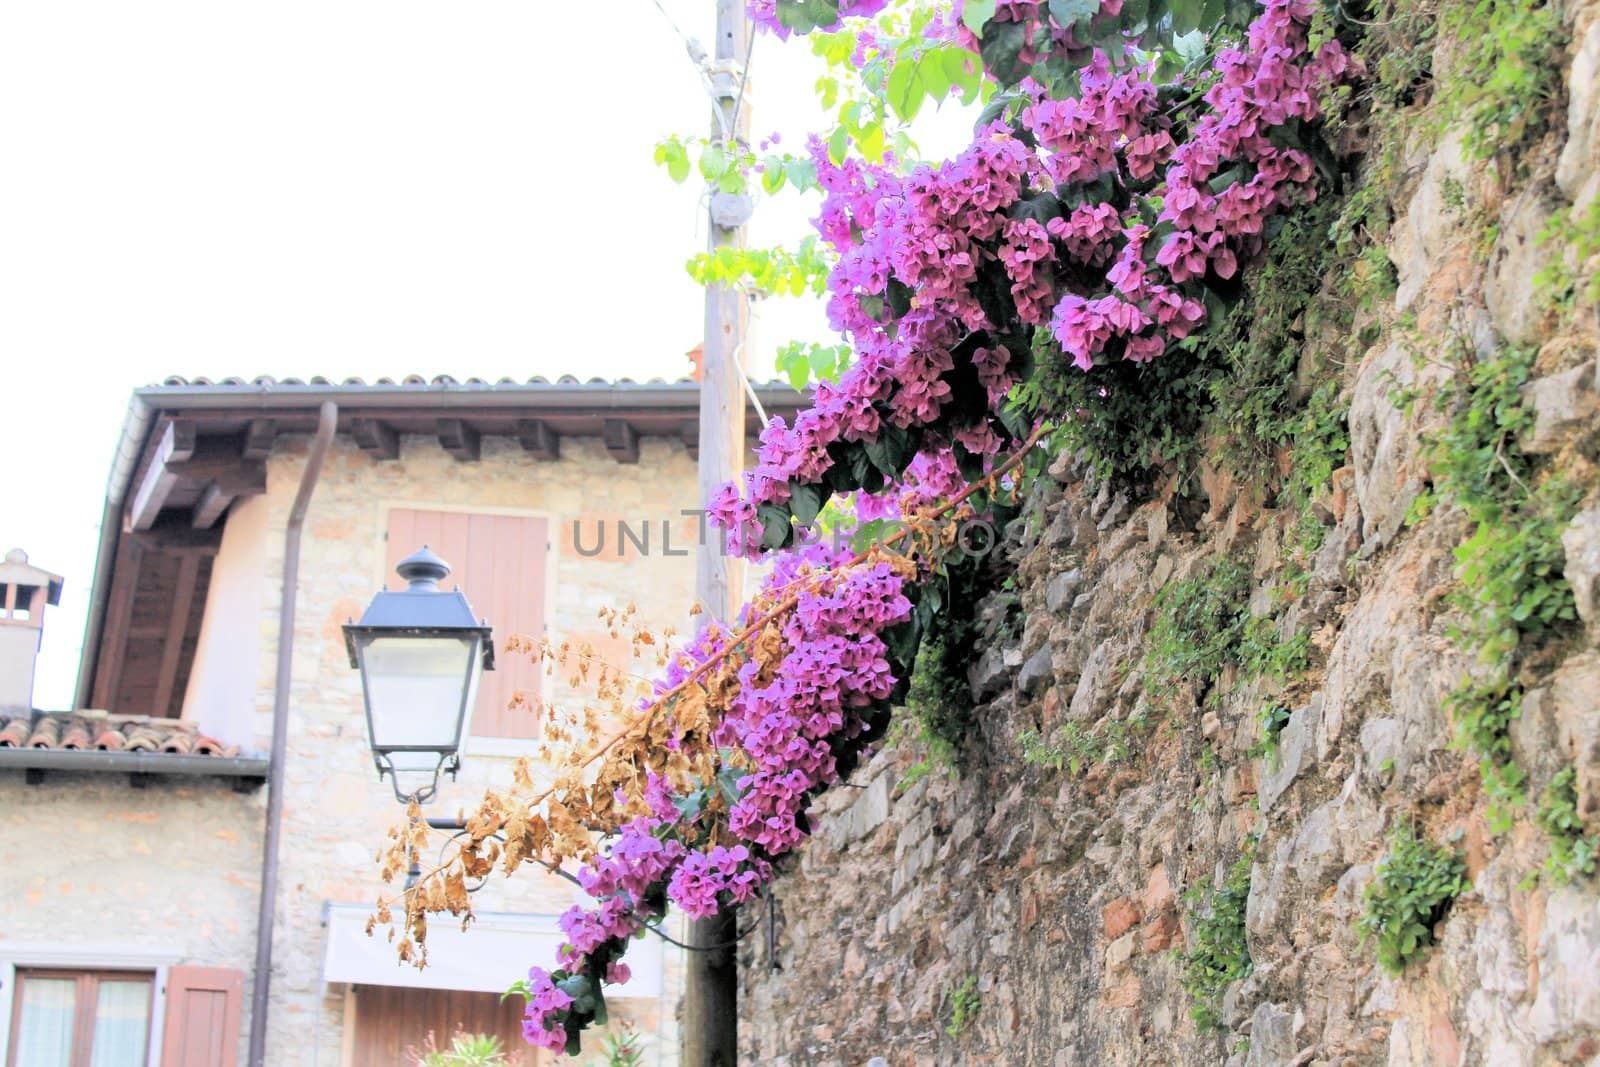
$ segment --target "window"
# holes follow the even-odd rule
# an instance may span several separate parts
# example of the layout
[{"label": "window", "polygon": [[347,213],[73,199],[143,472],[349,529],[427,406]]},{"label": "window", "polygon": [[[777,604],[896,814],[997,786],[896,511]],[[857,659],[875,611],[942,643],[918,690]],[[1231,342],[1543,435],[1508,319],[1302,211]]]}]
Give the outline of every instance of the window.
[{"label": "window", "polygon": [[549,535],[548,520],[541,517],[394,508],[388,514],[385,580],[395,584],[394,567],[400,560],[425,544],[452,566],[452,573],[441,586],[447,590],[459,586],[476,614],[491,625],[496,648],[495,669],[482,675],[469,733],[478,737],[533,738],[539,735],[539,718],[527,707],[511,709],[514,694],[519,691],[534,701],[540,696],[544,679],[542,670],[528,655],[503,655],[506,639],[513,634],[524,634],[536,639],[544,635]]},{"label": "window", "polygon": [[155,976],[147,972],[87,972],[17,969],[7,1067],[142,1067],[146,1064]]},{"label": "window", "polygon": [[31,585],[16,584],[0,586],[0,596],[4,601],[2,606],[10,617],[17,620],[30,620],[33,609],[34,599],[40,587]]}]

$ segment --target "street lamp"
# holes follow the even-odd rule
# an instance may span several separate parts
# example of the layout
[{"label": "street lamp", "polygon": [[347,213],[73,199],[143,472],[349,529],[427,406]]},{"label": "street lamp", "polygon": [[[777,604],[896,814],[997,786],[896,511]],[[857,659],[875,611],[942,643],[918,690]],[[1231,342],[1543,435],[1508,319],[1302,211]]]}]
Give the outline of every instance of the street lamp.
[{"label": "street lamp", "polygon": [[451,573],[449,565],[426,546],[399,562],[395,570],[409,585],[403,592],[379,591],[359,622],[343,626],[352,668],[361,670],[369,742],[380,777],[390,775],[396,797],[403,803],[428,801],[436,792],[441,769],[454,777],[458,771],[465,730],[474,704],[481,670],[493,670],[492,629],[476,618],[461,590],[441,591],[438,583]]}]

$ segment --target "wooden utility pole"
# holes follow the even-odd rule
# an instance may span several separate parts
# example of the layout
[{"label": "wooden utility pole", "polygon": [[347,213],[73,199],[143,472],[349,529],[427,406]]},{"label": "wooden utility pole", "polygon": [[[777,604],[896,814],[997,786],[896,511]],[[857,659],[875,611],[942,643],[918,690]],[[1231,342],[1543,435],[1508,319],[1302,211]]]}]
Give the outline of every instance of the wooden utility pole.
[{"label": "wooden utility pole", "polygon": [[[702,501],[708,501],[719,486],[742,473],[745,446],[745,397],[741,366],[749,315],[745,294],[716,285],[706,286],[703,370],[700,391],[698,485]],[[682,1062],[685,1067],[735,1067],[737,1060],[737,913],[732,912],[691,923],[682,1024]],[[711,82],[714,91],[712,141],[724,146],[731,159],[748,136],[750,108],[745,63],[748,56],[750,27],[745,14],[745,0],[716,0],[716,29]],[[707,622],[731,622],[743,599],[743,566],[723,553],[719,536],[703,536],[697,551],[696,594]],[[709,215],[709,250],[743,247],[751,200],[713,191]]]}]

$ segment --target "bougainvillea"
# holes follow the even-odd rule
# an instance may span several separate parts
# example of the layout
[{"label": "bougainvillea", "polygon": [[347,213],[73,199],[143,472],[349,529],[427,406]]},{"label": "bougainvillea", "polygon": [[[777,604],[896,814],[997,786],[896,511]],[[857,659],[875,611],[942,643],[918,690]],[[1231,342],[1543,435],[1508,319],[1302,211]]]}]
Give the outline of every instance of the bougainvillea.
[{"label": "bougainvillea", "polygon": [[[943,165],[919,167],[904,176],[854,159],[835,165],[819,141],[812,153],[825,197],[816,228],[838,257],[828,280],[830,322],[850,339],[857,358],[834,387],[819,390],[791,427],[775,422],[764,435],[757,464],[738,487],[728,486],[712,501],[713,516],[747,554],[785,546],[833,491],[878,490],[920,453],[951,454],[970,463],[1002,450],[1023,429],[1006,416],[1005,394],[1025,368],[1038,327],[1081,369],[1116,360],[1150,361],[1201,326],[1217,290],[1226,290],[1261,249],[1268,218],[1316,196],[1315,123],[1324,91],[1345,72],[1348,60],[1336,40],[1311,48],[1309,0],[1268,0],[1237,47],[1223,47],[1197,83],[1166,91],[1151,80],[1152,64],[1094,47],[1066,81],[1071,95],[1054,95],[1028,74],[1018,82],[1014,119],[985,124],[970,149]],[[1031,69],[1052,49],[1079,50],[1078,25],[1061,27],[1043,3],[999,4],[980,38],[966,25],[959,31],[989,59],[990,30],[1015,27],[1021,66]],[[1121,14],[1121,3],[1099,5],[1103,17]]]},{"label": "bougainvillea", "polygon": [[[603,985],[626,979],[618,964],[631,938],[662,915],[669,900],[696,918],[751,899],[771,874],[771,860],[791,850],[807,833],[805,810],[816,791],[839,780],[842,763],[854,761],[857,739],[881,729],[898,670],[884,635],[907,620],[913,607],[903,591],[909,565],[906,560],[848,558],[821,544],[788,555],[767,578],[766,591],[736,624],[736,635],[757,626],[757,634],[741,638],[712,629],[671,665],[653,702],[673,725],[666,742],[669,748],[699,728],[716,750],[740,753],[710,777],[646,773],[640,789],[613,782],[622,765],[608,765],[599,776],[620,809],[645,809],[618,827],[607,848],[592,852],[577,873],[578,881],[599,902],[595,908],[573,907],[559,919],[566,940],[555,972],[534,968],[520,990],[528,1002],[524,1033],[532,1043],[551,1049],[576,1048],[580,1029],[603,1016]],[[661,701],[664,695],[680,691],[713,662],[719,666],[718,696],[704,701]],[[765,610],[779,596],[782,610]]]},{"label": "bougainvillea", "polygon": [[[1178,16],[1158,0],[1074,4],[970,0],[919,26],[980,58],[993,99],[970,147],[950,161],[907,168],[845,155],[815,139],[808,151],[823,198],[815,227],[832,253],[827,312],[855,354],[838,381],[821,383],[792,425],[775,418],[763,430],[757,464],[707,505],[737,553],[776,553],[761,591],[729,627],[711,625],[671,659],[620,730],[541,791],[523,767],[516,788],[487,795],[453,854],[405,894],[404,956],[421,948],[429,911],[471,916],[464,881],[534,860],[555,868],[567,863],[595,904],[566,912],[557,970],[534,967],[516,989],[526,1000],[525,1037],[537,1046],[576,1053],[583,1029],[606,1020],[604,986],[628,980],[625,948],[673,904],[698,918],[750,900],[810,830],[807,808],[817,793],[846,776],[884,727],[905,680],[952,551],[952,537],[931,524],[990,508],[1043,431],[1007,401],[1042,345],[1079,367],[1155,360],[1198,328],[1260,250],[1269,219],[1316,196],[1318,101],[1347,64],[1336,42],[1312,46],[1308,0],[1267,0],[1245,27],[1217,34],[1215,57],[1169,82],[1170,55],[1147,52],[1152,36],[1170,41]],[[751,17],[778,35],[830,28],[886,7],[885,0],[750,0]],[[805,537],[834,494],[852,494],[855,522],[901,516],[898,553],[881,544],[855,554]],[[426,832],[417,814],[391,850],[386,876],[401,869]],[[617,701],[624,687],[602,671],[599,684]]]}]

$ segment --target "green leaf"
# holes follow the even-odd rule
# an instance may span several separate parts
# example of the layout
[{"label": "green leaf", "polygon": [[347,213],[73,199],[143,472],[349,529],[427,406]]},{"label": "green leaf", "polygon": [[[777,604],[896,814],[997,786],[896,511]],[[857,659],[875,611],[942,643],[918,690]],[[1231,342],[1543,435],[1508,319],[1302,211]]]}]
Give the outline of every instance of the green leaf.
[{"label": "green leaf", "polygon": [[864,442],[867,457],[877,469],[890,478],[897,478],[909,463],[916,449],[909,433],[885,421],[878,437]]},{"label": "green leaf", "polygon": [[871,123],[860,132],[858,142],[862,155],[869,160],[876,161],[881,160],[883,155],[885,135],[883,125],[876,123]]},{"label": "green leaf", "polygon": [[1025,26],[1020,23],[1008,22],[1004,23],[991,23],[985,30],[980,49],[985,68],[1003,85],[1014,85],[1024,71],[1020,62],[1020,54],[1026,42]]},{"label": "green leaf", "polygon": [[945,52],[950,49],[936,49],[923,54],[917,62],[918,72],[923,81],[925,95],[937,105],[947,97],[953,82],[945,58]]},{"label": "green leaf", "polygon": [[963,102],[969,104],[975,102],[981,92],[983,81],[981,68],[977,56],[964,48],[956,47],[948,47],[940,52],[944,66],[945,78],[954,86],[961,90]]},{"label": "green leaf", "polygon": [[703,178],[709,182],[716,182],[728,169],[728,160],[725,152],[719,146],[709,145],[703,151],[698,162],[698,168]]},{"label": "green leaf", "polygon": [[1202,23],[1205,0],[1171,0],[1172,29],[1175,35],[1186,35],[1198,29]]},{"label": "green leaf", "polygon": [[920,63],[909,58],[902,58],[890,71],[886,86],[887,101],[894,112],[903,122],[911,122],[919,110],[925,94],[925,85],[920,73]]},{"label": "green leaf", "polygon": [[658,165],[666,165],[671,181],[681,183],[687,178],[689,171],[689,163],[686,150],[683,144],[675,138],[659,143],[656,148],[655,160]]},{"label": "green leaf", "polygon": [[785,176],[789,184],[798,191],[804,192],[816,187],[816,164],[808,159],[790,158],[784,165]]},{"label": "green leaf", "polygon": [[886,285],[885,296],[892,314],[897,318],[902,317],[911,309],[912,292],[910,288],[896,278],[891,277]]},{"label": "green leaf", "polygon": [[1049,0],[1048,8],[1051,16],[1061,28],[1069,28],[1081,21],[1086,21],[1098,13],[1100,6],[1098,0]]},{"label": "green leaf", "polygon": [[684,796],[675,796],[671,798],[673,804],[685,821],[693,821],[700,813],[703,808],[705,797],[704,790],[699,790]]},{"label": "green leaf", "polygon": [[838,0],[785,0],[776,5],[776,13],[779,23],[800,34],[805,34],[820,27],[832,27],[839,21]]},{"label": "green leaf", "polygon": [[784,162],[779,156],[769,156],[763,161],[762,182],[762,188],[769,195],[773,195],[782,189],[786,178],[786,170]]},{"label": "green leaf", "polygon": [[848,152],[849,136],[847,129],[842,126],[835,130],[828,143],[828,153],[830,161],[836,165],[842,164]]},{"label": "green leaf", "polygon": [[793,540],[793,530],[789,508],[785,505],[764,503],[757,506],[757,516],[763,527],[763,543],[766,547],[775,549],[787,546]]},{"label": "green leaf", "polygon": [[790,481],[791,492],[790,505],[795,519],[799,524],[808,526],[812,524],[831,495],[831,489],[824,485],[814,485]]},{"label": "green leaf", "polygon": [[1244,164],[1240,164],[1226,170],[1212,177],[1208,184],[1212,194],[1220,194],[1233,185],[1245,179],[1246,173],[1246,168]]},{"label": "green leaf", "polygon": [[962,21],[965,26],[976,34],[982,34],[984,25],[994,16],[997,5],[997,0],[967,0],[962,17]]},{"label": "green leaf", "polygon": [[802,390],[810,380],[810,368],[801,348],[797,345],[781,348],[775,362],[776,368],[785,375],[791,386],[797,391]]}]

